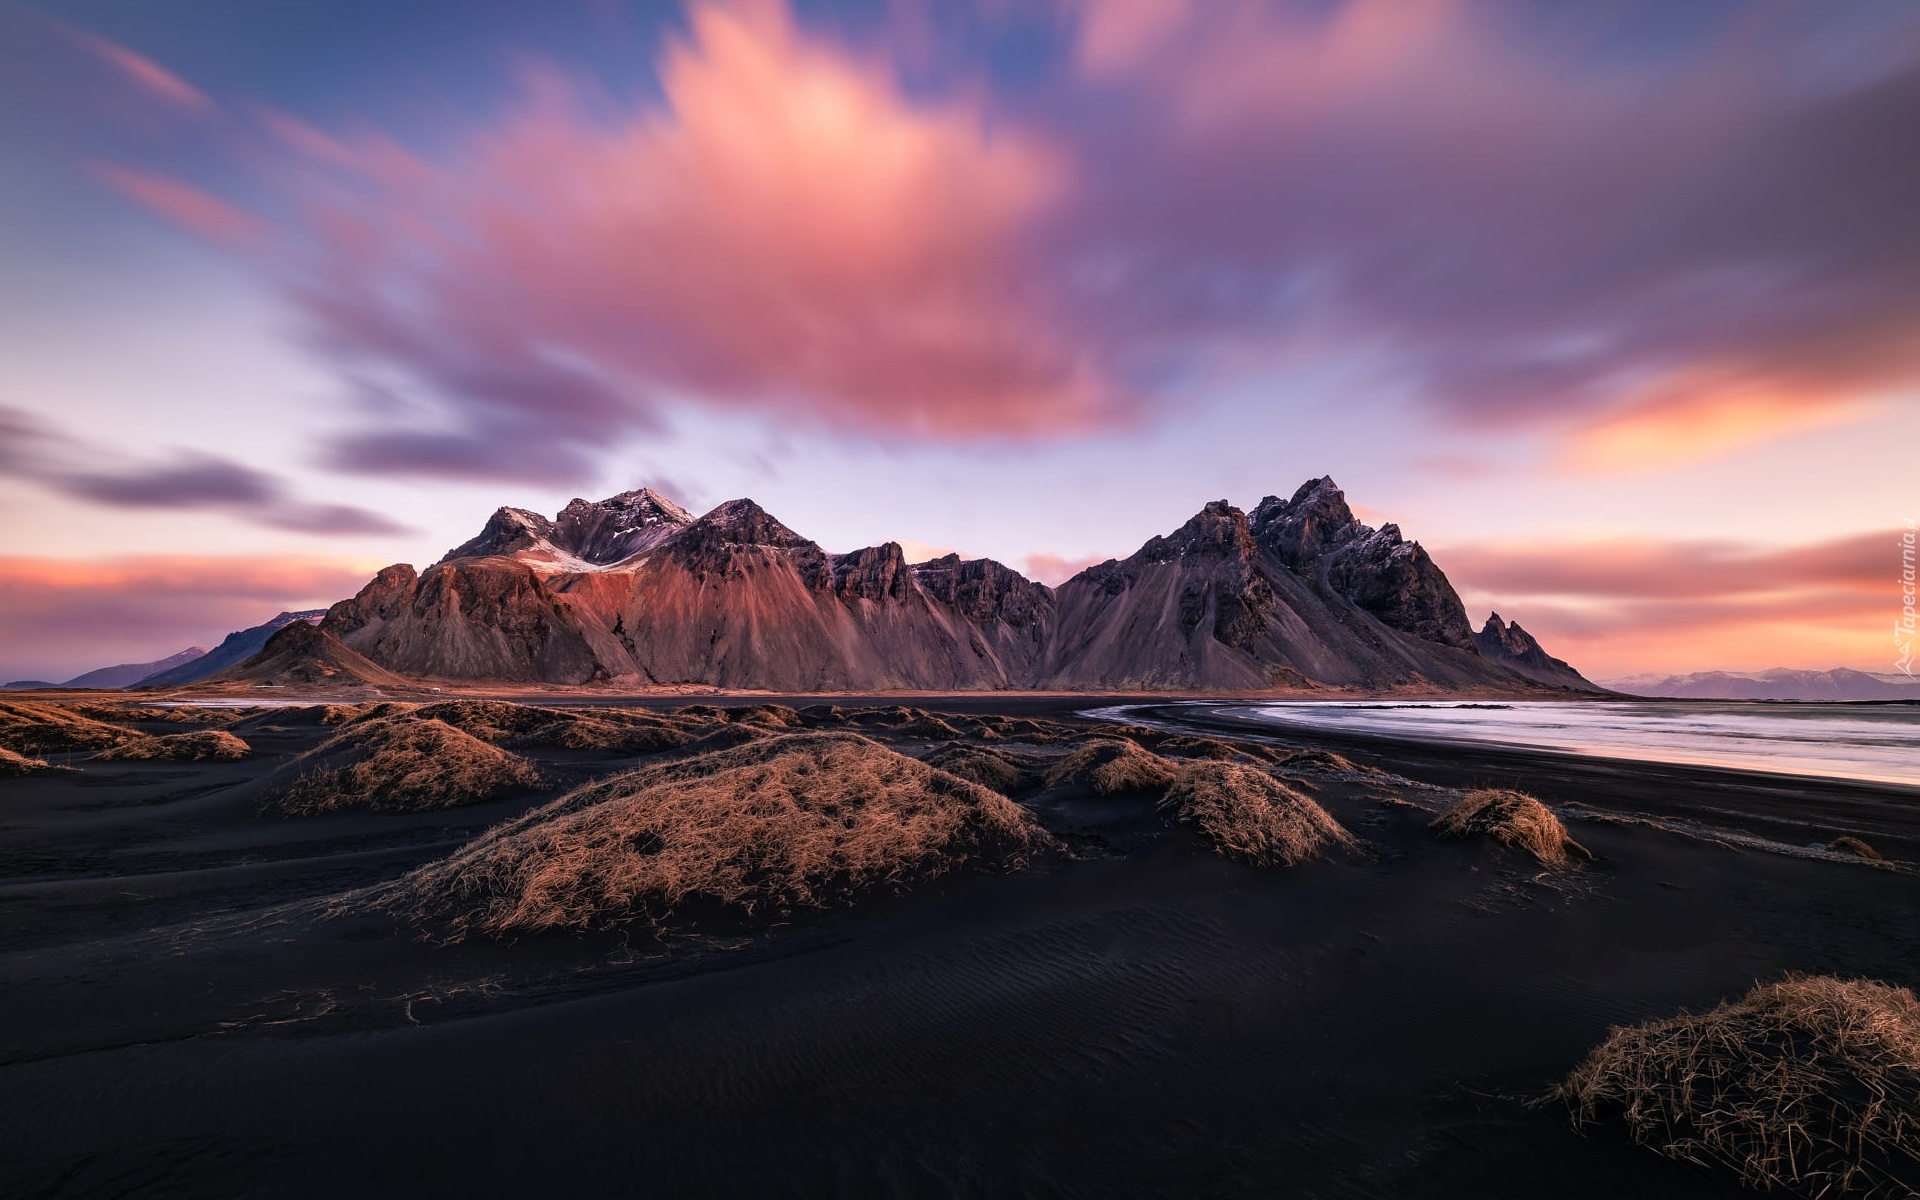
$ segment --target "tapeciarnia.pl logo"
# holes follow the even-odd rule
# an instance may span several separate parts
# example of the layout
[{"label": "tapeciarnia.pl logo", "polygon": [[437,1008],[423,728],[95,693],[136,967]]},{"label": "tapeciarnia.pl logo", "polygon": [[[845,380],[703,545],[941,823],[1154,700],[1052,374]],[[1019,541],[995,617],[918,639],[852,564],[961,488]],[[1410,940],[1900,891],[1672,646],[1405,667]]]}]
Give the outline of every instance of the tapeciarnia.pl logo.
[{"label": "tapeciarnia.pl logo", "polygon": [[1900,579],[1902,603],[1900,618],[1894,623],[1894,639],[1897,653],[1895,668],[1909,677],[1913,677],[1913,667],[1916,627],[1916,532],[1920,527],[1914,518],[1908,518],[1901,539],[1901,572]]}]

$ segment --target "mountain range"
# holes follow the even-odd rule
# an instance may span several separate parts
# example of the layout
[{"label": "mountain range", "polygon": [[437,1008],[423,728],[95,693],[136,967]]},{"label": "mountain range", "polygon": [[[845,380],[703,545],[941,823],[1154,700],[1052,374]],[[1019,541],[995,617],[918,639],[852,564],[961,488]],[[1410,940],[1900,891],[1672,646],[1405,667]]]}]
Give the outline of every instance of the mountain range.
[{"label": "mountain range", "polygon": [[39,688],[117,689],[135,686],[147,677],[159,672],[191,663],[208,653],[202,647],[192,646],[166,658],[151,662],[113,665],[89,671],[61,683],[37,680],[19,680],[0,684],[0,690],[22,690]]},{"label": "mountain range", "polygon": [[1714,671],[1667,676],[1648,674],[1609,680],[1606,686],[1628,694],[1652,697],[1832,701],[1903,700],[1920,701],[1920,682],[1901,675],[1881,676],[1841,667],[1825,671],[1780,668],[1752,673]]},{"label": "mountain range", "polygon": [[[1392,523],[1375,529],[1357,520],[1333,480],[1322,477],[1246,511],[1220,500],[1127,558],[1103,562],[1050,589],[993,560],[945,557],[910,565],[896,542],[833,555],[744,498],[697,517],[648,488],[593,502],[577,498],[552,519],[523,509],[499,508],[476,536],[421,572],[406,563],[383,568],[357,595],[330,608],[303,649],[350,673],[354,661],[410,679],[630,686],[688,684],[797,693],[905,689],[1255,690],[1308,686],[1521,691],[1598,690],[1516,626],[1493,619],[1477,634],[1439,565]],[[260,674],[258,657],[209,679],[235,682]],[[269,641],[261,655],[286,657],[288,632]]]}]

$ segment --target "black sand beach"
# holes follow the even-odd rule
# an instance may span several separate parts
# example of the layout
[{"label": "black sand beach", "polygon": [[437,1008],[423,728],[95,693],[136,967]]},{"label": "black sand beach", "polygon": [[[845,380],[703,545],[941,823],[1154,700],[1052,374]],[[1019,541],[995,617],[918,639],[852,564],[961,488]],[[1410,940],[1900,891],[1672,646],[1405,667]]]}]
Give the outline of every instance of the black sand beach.
[{"label": "black sand beach", "polygon": [[[451,851],[485,828],[633,760],[588,750],[536,753],[550,785],[535,793],[441,812],[263,816],[253,782],[330,731],[289,714],[245,732],[257,755],[236,763],[86,762],[78,773],[0,780],[0,1192],[10,1196],[662,1195],[1681,1197],[1743,1194],[1726,1179],[1637,1149],[1611,1128],[1578,1134],[1562,1109],[1530,1105],[1616,1025],[1705,1007],[1789,970],[1920,984],[1920,890],[1911,871],[1795,849],[1848,832],[1898,860],[1920,859],[1920,795],[1915,790],[1441,745],[1292,737],[1384,772],[1298,769],[1297,784],[1366,843],[1361,852],[1279,869],[1227,862],[1156,811],[1153,797],[1055,788],[1020,797],[1073,850],[1011,874],[968,872],[763,927],[718,920],[661,940],[636,929],[442,945],[342,905],[342,898]],[[1452,787],[1517,786],[1555,805],[1597,862],[1558,874],[1488,841],[1438,841],[1425,827]],[[1077,722],[1086,700],[984,697],[897,702]],[[1137,716],[1226,736],[1252,735],[1229,718],[1180,706],[1143,708]],[[873,736],[916,755],[937,744],[878,726]]]}]

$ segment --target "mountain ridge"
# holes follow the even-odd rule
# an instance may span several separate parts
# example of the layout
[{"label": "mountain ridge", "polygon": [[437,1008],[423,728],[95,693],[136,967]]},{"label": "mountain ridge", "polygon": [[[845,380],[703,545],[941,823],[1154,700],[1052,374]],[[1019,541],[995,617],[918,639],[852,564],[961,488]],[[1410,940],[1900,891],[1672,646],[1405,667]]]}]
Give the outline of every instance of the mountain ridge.
[{"label": "mountain ridge", "polygon": [[941,558],[910,565],[897,541],[832,554],[743,497],[696,516],[647,488],[592,502],[575,498],[553,520],[524,509],[498,508],[479,533],[422,571],[396,563],[328,610],[319,628],[377,668],[410,678],[624,686],[683,684],[790,692],[826,691],[1052,689],[1224,691],[1308,686],[1598,690],[1570,668],[1544,681],[1482,652],[1456,593],[1432,557],[1391,523],[1375,529],[1357,521],[1331,477],[1308,480],[1286,500],[1268,495],[1249,514],[1224,500],[1211,502],[1180,528],[1049,588],[992,559]]}]

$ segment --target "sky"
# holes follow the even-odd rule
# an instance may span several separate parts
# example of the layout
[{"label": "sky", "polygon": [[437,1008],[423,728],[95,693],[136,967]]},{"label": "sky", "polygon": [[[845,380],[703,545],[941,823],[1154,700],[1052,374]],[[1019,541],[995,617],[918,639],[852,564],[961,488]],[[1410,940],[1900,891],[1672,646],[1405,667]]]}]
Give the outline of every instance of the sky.
[{"label": "sky", "polygon": [[1920,513],[1913,466],[1920,411],[1920,7],[1909,0],[1529,3],[1522,0],[888,0],[742,3],[71,0],[0,4],[0,678],[62,679],[111,662],[152,660],[275,614],[348,596],[382,564],[432,562],[504,504],[544,511],[647,484],[697,511],[745,495],[834,552],[896,539],[914,556],[990,555],[1050,584],[1171,530],[1213,498],[1245,506],[1331,474],[1365,521],[1392,521],[1434,553],[1479,623],[1495,609],[1591,676],[1778,667],[1894,669],[1901,529]]}]

